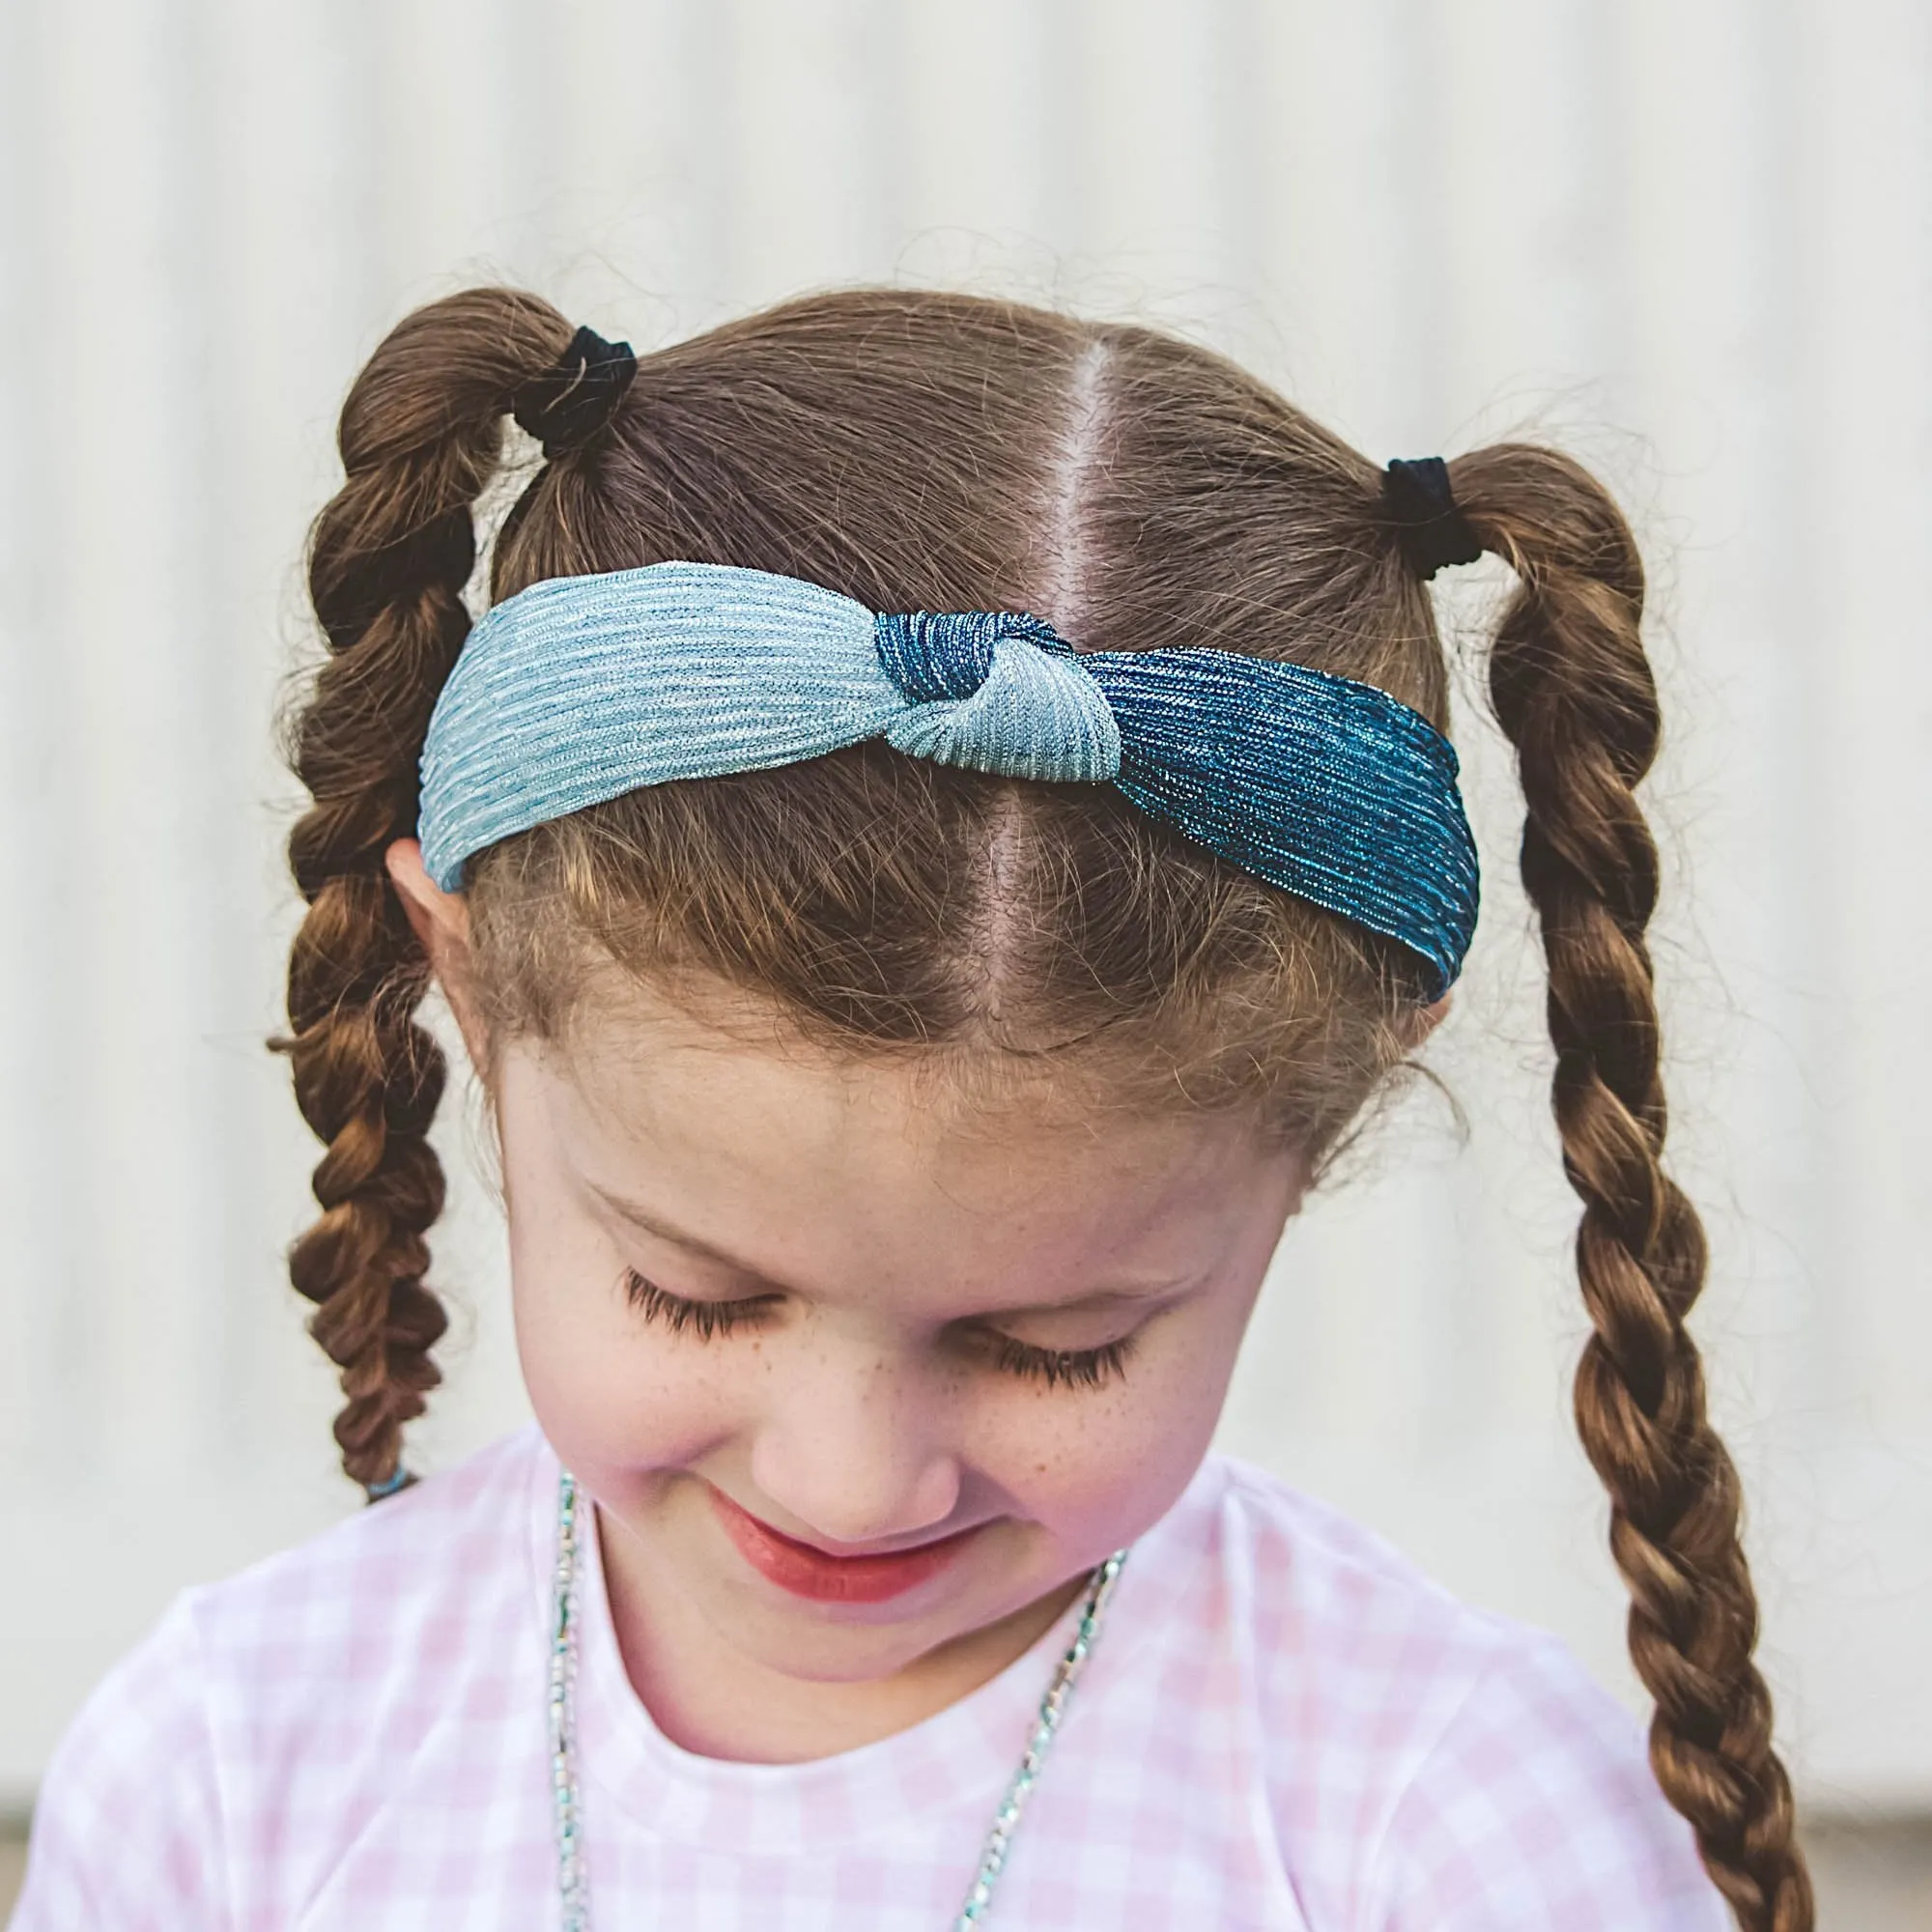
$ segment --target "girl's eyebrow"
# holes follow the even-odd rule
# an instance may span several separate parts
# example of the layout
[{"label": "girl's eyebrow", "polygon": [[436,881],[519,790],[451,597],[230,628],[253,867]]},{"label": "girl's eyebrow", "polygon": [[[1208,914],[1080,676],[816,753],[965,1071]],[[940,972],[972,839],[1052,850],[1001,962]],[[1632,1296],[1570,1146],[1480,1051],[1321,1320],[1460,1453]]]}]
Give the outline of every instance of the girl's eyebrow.
[{"label": "girl's eyebrow", "polygon": [[591,1182],[589,1190],[613,1212],[639,1230],[754,1280],[779,1289],[783,1285],[771,1280],[758,1269],[707,1241],[670,1226],[647,1211],[642,1207]]},{"label": "girl's eyebrow", "polygon": [[[642,1232],[724,1267],[772,1291],[793,1294],[800,1292],[708,1241],[668,1225],[639,1206],[590,1181],[589,1191],[620,1217]],[[1002,1308],[987,1313],[1007,1317],[1097,1310],[1115,1306],[1137,1305],[1191,1292],[1203,1279],[1199,1275],[1182,1281],[1102,1290],[1068,1300]]]}]

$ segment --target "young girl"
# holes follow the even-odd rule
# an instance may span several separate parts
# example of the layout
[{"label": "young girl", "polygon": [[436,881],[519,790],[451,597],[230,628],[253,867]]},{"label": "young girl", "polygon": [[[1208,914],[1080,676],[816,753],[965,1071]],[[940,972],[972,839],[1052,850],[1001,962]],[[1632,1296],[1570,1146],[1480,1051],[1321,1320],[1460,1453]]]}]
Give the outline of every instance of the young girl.
[{"label": "young girl", "polygon": [[[346,483],[315,529],[311,590],[331,652],[298,724],[296,766],[316,801],[291,840],[306,914],[289,975],[296,1095],[327,1150],[291,1271],[343,1381],[342,1462],[382,1506],[226,1583],[187,1592],[76,1719],[45,1779],[18,1928],[265,1927],[1295,1928],[1295,1932],[1803,1931],[1812,1920],[1761,1679],[1733,1467],[1709,1425],[1687,1317],[1705,1272],[1698,1219],[1659,1165],[1665,1120],[1646,930],[1658,880],[1634,791],[1659,737],[1636,553],[1617,509],[1571,461],[1520,445],[1378,469],[1231,365],[1159,334],[952,296],[863,292],[798,301],[638,361],[525,294],[484,288],[414,313],[376,351],[342,413]],[[1247,1318],[1284,1224],[1368,1096],[1439,1017],[1474,924],[1475,880],[1426,579],[1486,550],[1519,580],[1491,647],[1491,686],[1528,803],[1521,865],[1548,949],[1556,1100],[1592,1334],[1577,1387],[1582,1439],[1609,1490],[1636,1668],[1658,1702],[1648,1747],[1553,1639],[1456,1603],[1361,1528],[1208,1447]],[[530,1429],[425,1482],[403,1471],[403,1426],[423,1409],[444,1316],[423,1279],[443,1184],[427,1138],[444,1068],[412,1013],[438,982],[495,1108]],[[545,447],[494,549],[494,610],[471,631],[472,505],[496,477],[509,412]]]}]

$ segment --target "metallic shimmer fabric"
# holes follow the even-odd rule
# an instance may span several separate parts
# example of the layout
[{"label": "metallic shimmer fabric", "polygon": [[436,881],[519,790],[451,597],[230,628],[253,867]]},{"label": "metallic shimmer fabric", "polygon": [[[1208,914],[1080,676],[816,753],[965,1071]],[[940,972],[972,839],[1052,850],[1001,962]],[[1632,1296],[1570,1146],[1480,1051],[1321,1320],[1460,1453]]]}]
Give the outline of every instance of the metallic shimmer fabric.
[{"label": "metallic shimmer fabric", "polygon": [[1208,649],[1076,653],[1042,621],[1015,612],[880,613],[810,582],[757,571],[672,561],[637,570],[543,582],[496,606],[475,627],[434,712],[423,753],[420,830],[427,871],[446,891],[460,888],[466,859],[498,840],[644,785],[782,765],[879,736],[910,755],[1043,782],[1111,782],[1139,808],[1262,880],[1405,944],[1428,963],[1437,994],[1456,979],[1476,922],[1478,874],[1450,745],[1418,714],[1379,690],[1302,667]]}]

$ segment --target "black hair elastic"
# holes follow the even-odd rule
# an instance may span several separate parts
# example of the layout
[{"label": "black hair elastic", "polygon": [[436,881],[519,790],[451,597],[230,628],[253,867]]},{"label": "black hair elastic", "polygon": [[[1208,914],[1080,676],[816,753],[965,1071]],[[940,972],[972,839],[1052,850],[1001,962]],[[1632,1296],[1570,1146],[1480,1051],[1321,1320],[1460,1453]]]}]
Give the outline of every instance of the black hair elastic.
[{"label": "black hair elastic", "polygon": [[1443,567],[1474,562],[1486,549],[1455,501],[1446,464],[1438,456],[1420,459],[1391,461],[1382,472],[1382,494],[1401,551],[1413,572],[1426,581]]},{"label": "black hair elastic", "polygon": [[628,342],[611,343],[586,327],[578,328],[556,365],[525,384],[513,397],[512,413],[518,424],[542,443],[545,457],[551,460],[590,440],[607,423],[637,371],[637,359]]}]

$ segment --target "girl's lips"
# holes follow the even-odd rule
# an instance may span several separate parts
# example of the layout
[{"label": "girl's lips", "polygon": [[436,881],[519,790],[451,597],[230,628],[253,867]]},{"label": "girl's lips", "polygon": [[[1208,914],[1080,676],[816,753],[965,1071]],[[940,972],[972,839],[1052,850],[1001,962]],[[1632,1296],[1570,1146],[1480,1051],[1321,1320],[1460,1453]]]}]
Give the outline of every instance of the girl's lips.
[{"label": "girl's lips", "polygon": [[714,1508],[727,1535],[747,1561],[770,1580],[797,1596],[824,1602],[877,1603],[903,1594],[946,1568],[976,1531],[971,1528],[908,1549],[884,1554],[838,1557],[781,1534],[742,1509],[714,1486],[707,1485]]}]

